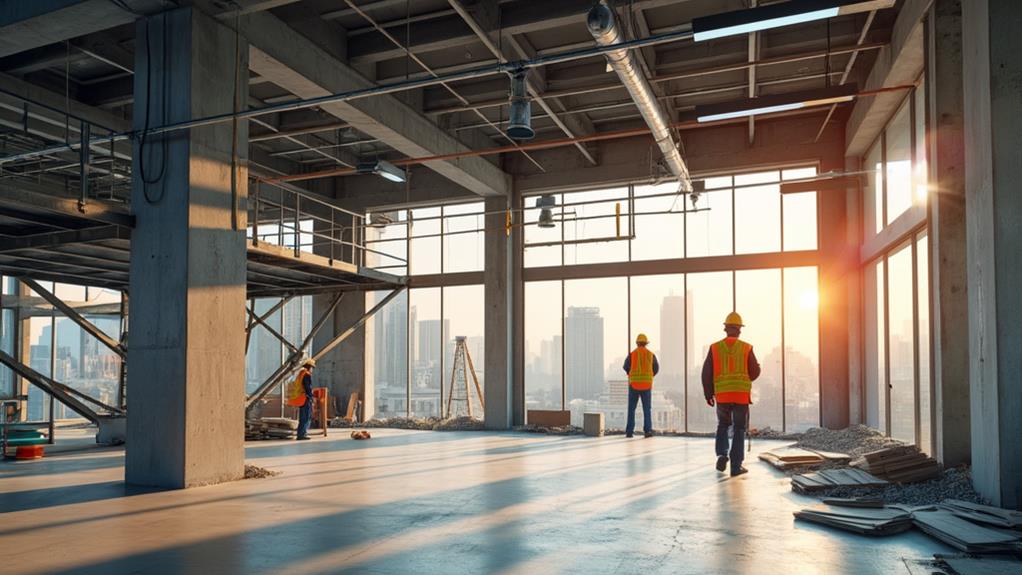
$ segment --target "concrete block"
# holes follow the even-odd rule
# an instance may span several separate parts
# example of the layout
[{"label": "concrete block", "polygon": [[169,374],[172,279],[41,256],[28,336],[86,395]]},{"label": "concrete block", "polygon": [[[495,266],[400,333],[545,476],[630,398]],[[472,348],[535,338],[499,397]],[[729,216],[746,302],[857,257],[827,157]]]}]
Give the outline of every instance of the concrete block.
[{"label": "concrete block", "polygon": [[604,413],[584,413],[583,420],[583,428],[585,435],[593,437],[602,437],[604,434]]}]

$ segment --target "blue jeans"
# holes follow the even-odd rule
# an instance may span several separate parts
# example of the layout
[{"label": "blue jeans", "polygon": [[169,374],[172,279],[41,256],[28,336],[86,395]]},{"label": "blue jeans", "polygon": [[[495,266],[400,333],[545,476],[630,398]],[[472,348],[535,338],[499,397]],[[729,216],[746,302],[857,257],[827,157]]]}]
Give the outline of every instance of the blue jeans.
[{"label": "blue jeans", "polygon": [[[729,456],[732,472],[740,468],[744,459],[744,443],[749,410],[749,406],[744,404],[726,403],[718,403],[716,408],[718,423],[716,434],[716,453],[718,457]],[[733,437],[729,452],[728,431],[733,425]]]},{"label": "blue jeans", "polygon": [[628,408],[627,417],[626,434],[633,434],[635,426],[635,410],[640,399],[641,399],[643,412],[643,427],[644,433],[648,434],[652,432],[651,403],[651,390],[636,390],[630,387],[628,389]]},{"label": "blue jeans", "polygon": [[306,397],[306,403],[299,408],[299,423],[297,433],[298,437],[303,437],[308,436],[309,428],[311,424],[312,409],[313,403],[313,398],[309,397]]}]

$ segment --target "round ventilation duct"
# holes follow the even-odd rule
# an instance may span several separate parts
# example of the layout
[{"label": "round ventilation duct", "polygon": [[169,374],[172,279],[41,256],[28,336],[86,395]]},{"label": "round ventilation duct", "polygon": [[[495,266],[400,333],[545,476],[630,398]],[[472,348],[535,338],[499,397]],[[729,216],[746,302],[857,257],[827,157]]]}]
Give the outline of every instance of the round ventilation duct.
[{"label": "round ventilation duct", "polygon": [[509,112],[509,124],[506,131],[507,136],[515,140],[529,140],[535,137],[535,133],[531,126],[531,102],[528,98],[525,81],[525,70],[516,72],[512,78]]}]

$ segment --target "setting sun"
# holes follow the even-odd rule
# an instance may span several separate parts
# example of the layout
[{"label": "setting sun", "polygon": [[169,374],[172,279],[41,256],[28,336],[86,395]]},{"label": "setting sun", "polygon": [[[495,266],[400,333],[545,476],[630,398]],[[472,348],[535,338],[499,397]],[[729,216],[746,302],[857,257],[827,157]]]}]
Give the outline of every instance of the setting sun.
[{"label": "setting sun", "polygon": [[811,289],[802,292],[799,296],[799,302],[801,308],[808,309],[814,309],[818,308],[819,302],[819,295],[817,290]]}]

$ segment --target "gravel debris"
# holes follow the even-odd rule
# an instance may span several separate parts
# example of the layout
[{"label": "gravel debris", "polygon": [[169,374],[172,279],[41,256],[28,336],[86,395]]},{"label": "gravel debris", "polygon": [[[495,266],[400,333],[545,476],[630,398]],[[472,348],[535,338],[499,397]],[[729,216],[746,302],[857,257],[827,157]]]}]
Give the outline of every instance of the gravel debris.
[{"label": "gravel debris", "polygon": [[583,429],[572,425],[564,426],[558,426],[548,427],[531,424],[512,427],[515,432],[537,433],[555,435],[579,435],[584,434]]},{"label": "gravel debris", "polygon": [[484,429],[483,421],[472,417],[462,416],[456,418],[444,419],[436,417],[422,418],[414,418],[398,417],[370,420],[364,423],[354,424],[341,418],[332,419],[330,426],[337,428],[389,428],[434,431],[478,431]]},{"label": "gravel debris", "polygon": [[246,464],[244,476],[245,479],[255,479],[271,477],[279,475],[281,472],[269,470],[258,466]]},{"label": "gravel debris", "polygon": [[820,428],[812,428],[803,433],[797,442],[795,447],[806,449],[849,454],[853,459],[865,453],[891,447],[904,445],[904,443],[886,436],[881,432],[861,424],[840,430],[831,430]]},{"label": "gravel debris", "polygon": [[936,504],[948,499],[957,499],[982,504],[989,504],[974,489],[971,482],[971,471],[967,466],[945,469],[940,476],[929,481],[911,484],[893,484],[884,488],[849,488],[841,487],[814,493],[817,497],[878,497],[888,504],[900,504],[912,506],[924,506]]}]

